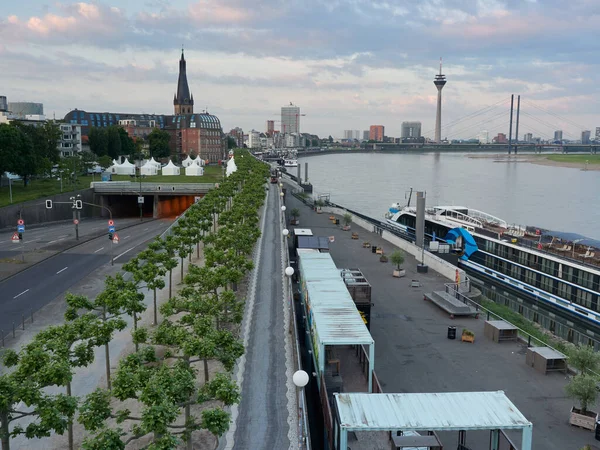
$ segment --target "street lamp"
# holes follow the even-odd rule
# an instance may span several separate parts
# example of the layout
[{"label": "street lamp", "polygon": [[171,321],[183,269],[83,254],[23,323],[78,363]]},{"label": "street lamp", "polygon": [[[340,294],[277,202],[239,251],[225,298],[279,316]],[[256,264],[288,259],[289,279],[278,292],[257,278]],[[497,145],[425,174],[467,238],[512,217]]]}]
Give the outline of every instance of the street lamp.
[{"label": "street lamp", "polygon": [[306,371],[301,370],[297,370],[293,375],[293,382],[297,387],[302,388],[303,388],[308,384],[309,380],[309,376]]},{"label": "street lamp", "polygon": [[286,207],[284,204],[282,207],[281,205],[281,211],[285,212],[287,208]]},{"label": "street lamp", "polygon": [[289,234],[289,230],[287,229],[283,229],[282,233],[284,237],[287,237]]},{"label": "street lamp", "polygon": [[294,269],[291,267],[287,267],[285,270],[285,275],[289,277],[291,277],[294,273]]}]

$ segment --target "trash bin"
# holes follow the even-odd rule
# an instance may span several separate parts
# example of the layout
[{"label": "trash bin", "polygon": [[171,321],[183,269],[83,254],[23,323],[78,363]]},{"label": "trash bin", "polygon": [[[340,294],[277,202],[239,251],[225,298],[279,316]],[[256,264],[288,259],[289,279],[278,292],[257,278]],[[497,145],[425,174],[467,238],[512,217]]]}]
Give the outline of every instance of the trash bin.
[{"label": "trash bin", "polygon": [[447,334],[447,338],[450,339],[454,340],[456,337],[456,327],[454,326],[449,326],[448,329]]},{"label": "trash bin", "polygon": [[335,224],[338,225],[340,224],[339,219],[335,219]]},{"label": "trash bin", "polygon": [[376,254],[377,248],[377,246],[373,245],[371,248],[373,254]]},{"label": "trash bin", "polygon": [[600,421],[597,421],[595,427],[595,439],[599,441],[600,441]]}]

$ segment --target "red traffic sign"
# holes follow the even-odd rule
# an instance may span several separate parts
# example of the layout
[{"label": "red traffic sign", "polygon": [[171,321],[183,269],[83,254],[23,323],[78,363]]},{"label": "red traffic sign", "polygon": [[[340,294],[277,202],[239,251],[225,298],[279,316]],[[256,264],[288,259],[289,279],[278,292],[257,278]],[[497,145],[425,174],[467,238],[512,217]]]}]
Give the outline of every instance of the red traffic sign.
[{"label": "red traffic sign", "polygon": [[24,225],[24,220],[22,219],[18,219],[17,224],[20,225]]},{"label": "red traffic sign", "polygon": [[15,232],[12,237],[12,239],[11,237],[12,242],[19,242],[20,238],[19,240],[19,233]]},{"label": "red traffic sign", "polygon": [[79,220],[78,219],[74,219],[73,222],[76,226],[77,225],[79,224]]},{"label": "red traffic sign", "polygon": [[108,220],[108,225],[110,226],[114,226],[114,221],[112,220]]},{"label": "red traffic sign", "polygon": [[112,243],[118,243],[119,239],[119,237],[117,233],[114,233],[112,241],[114,242]]}]

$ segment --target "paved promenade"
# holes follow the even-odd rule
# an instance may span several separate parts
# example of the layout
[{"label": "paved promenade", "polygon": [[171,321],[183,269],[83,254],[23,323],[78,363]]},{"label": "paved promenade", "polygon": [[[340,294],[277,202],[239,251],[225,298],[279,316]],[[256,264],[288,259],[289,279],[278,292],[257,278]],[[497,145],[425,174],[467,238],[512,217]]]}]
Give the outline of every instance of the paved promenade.
[{"label": "paved promenade", "polygon": [[279,193],[276,185],[269,185],[270,190],[264,211],[262,235],[255,258],[256,266],[252,274],[246,305],[246,313],[242,327],[246,351],[234,372],[242,389],[242,399],[239,406],[232,408],[232,417],[234,421],[222,447],[226,449],[247,450],[256,450],[289,449],[296,427],[292,425],[296,416],[293,389],[288,396],[288,391],[291,380],[288,374],[288,365],[294,365],[290,355],[286,350],[290,345],[290,338],[285,323],[281,234],[279,201]]},{"label": "paved promenade", "polygon": [[[569,412],[573,403],[563,392],[567,381],[562,373],[541,374],[525,364],[525,346],[514,343],[497,344],[483,336],[484,317],[453,319],[434,305],[423,300],[423,293],[443,289],[443,284],[451,281],[431,271],[427,274],[416,274],[416,260],[408,254],[404,264],[407,274],[405,278],[397,279],[392,277],[392,264],[379,262],[379,256],[361,246],[366,239],[374,245],[381,245],[388,256],[394,249],[391,244],[353,224],[351,230],[359,233],[359,240],[351,240],[351,232],[345,232],[328,220],[329,213],[317,214],[291,195],[287,195],[287,212],[296,207],[301,211],[299,228],[312,228],[314,235],[335,236],[335,242],[330,244],[330,252],[339,268],[360,268],[372,286],[373,300],[371,333],[375,341],[375,368],[384,392],[442,392],[503,390],[521,411],[533,424],[533,450],[578,450],[588,443],[595,450],[600,448],[592,433],[568,425]],[[456,326],[459,335],[463,328],[468,328],[476,333],[476,342],[472,344],[447,339],[447,327],[451,325]],[[490,434],[469,432],[467,436],[467,445],[474,449],[488,449]],[[444,447],[456,448],[456,433],[441,433]],[[520,448],[520,433],[508,433],[515,444]],[[423,286],[418,288],[409,287],[412,279],[418,279]]]}]

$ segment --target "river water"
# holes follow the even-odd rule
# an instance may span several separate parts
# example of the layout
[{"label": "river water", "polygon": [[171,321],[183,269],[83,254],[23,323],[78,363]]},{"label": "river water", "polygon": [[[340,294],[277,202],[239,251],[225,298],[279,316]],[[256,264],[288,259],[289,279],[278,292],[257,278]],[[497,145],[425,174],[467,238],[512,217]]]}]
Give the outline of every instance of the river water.
[{"label": "river water", "polygon": [[[314,195],[330,193],[331,201],[376,218],[381,218],[393,202],[405,205],[409,189],[426,191],[428,206],[441,205],[458,205],[481,210],[505,220],[510,224],[529,225],[552,230],[574,232],[591,238],[600,239],[600,172],[568,168],[538,165],[525,162],[495,162],[496,158],[472,158],[467,154],[453,153],[399,154],[364,153],[360,154],[334,154],[314,156],[299,159],[304,180],[304,162],[308,163],[309,181],[314,185]],[[296,175],[296,168],[288,168],[289,173]],[[411,205],[416,205],[414,193]]]}]

